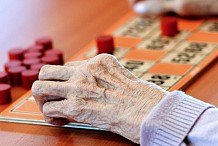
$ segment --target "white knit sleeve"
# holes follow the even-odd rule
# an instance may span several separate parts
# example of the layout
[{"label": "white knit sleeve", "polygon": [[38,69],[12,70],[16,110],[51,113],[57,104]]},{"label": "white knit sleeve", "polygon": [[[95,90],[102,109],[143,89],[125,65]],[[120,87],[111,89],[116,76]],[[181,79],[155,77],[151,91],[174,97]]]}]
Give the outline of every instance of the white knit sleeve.
[{"label": "white knit sleeve", "polygon": [[141,129],[140,144],[143,146],[177,146],[186,145],[185,139],[199,118],[206,110],[210,108],[214,108],[214,106],[201,101],[189,96],[182,92],[178,91],[174,91],[165,97],[152,111],[144,120],[143,124],[141,125]]}]

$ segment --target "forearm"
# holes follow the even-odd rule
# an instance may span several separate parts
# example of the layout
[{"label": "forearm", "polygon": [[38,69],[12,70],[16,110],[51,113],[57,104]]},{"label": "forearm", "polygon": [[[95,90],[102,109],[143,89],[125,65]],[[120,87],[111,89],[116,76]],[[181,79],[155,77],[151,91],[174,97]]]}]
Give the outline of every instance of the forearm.
[{"label": "forearm", "polygon": [[[207,139],[203,139],[206,134],[202,135],[198,133],[198,130],[205,132],[207,132],[205,124],[206,123],[210,122],[210,120],[205,120],[211,118],[209,114],[206,114],[213,109],[215,109],[218,115],[218,111],[210,105],[198,100],[191,97],[181,92],[173,92],[166,96],[152,111],[148,117],[147,116],[141,127],[141,135],[140,140],[142,146],[159,144],[162,145],[181,145],[187,137],[188,141],[187,145],[191,143],[196,145],[199,139],[204,140],[207,145],[212,144],[211,142],[215,142],[216,138],[211,141]],[[212,128],[211,129],[217,128],[218,130],[218,125],[211,124]],[[204,129],[200,128],[194,128],[197,127],[201,127],[204,126]],[[213,133],[214,136],[217,136],[216,133]],[[208,132],[212,132],[209,129]],[[214,118],[217,122],[218,120]]]}]

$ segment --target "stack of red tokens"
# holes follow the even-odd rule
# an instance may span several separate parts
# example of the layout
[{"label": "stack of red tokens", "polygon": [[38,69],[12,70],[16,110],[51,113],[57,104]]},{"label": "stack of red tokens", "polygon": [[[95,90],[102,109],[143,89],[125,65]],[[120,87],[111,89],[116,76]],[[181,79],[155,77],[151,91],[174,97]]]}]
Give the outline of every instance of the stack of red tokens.
[{"label": "stack of red tokens", "polygon": [[9,61],[4,65],[5,71],[6,72],[0,72],[0,104],[5,104],[11,101],[11,96],[10,92],[11,86],[21,86],[26,89],[31,89],[31,87],[34,81],[38,79],[38,75],[41,68],[43,66],[47,64],[56,65],[61,65],[64,63],[63,58],[63,54],[61,50],[53,48],[53,44],[52,39],[47,37],[43,37],[36,40],[34,45],[31,46],[26,49],[20,48],[14,48],[10,50],[9,49],[8,55]]}]

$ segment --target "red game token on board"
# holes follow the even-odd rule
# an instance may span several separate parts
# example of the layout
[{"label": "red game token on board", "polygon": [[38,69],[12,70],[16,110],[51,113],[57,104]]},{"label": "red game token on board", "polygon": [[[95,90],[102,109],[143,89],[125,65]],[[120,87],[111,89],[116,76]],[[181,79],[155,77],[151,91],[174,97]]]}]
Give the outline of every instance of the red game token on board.
[{"label": "red game token on board", "polygon": [[45,56],[41,58],[41,61],[44,63],[52,65],[60,65],[60,62],[58,57],[56,56]]},{"label": "red game token on board", "polygon": [[0,72],[0,84],[8,84],[9,83],[8,81],[9,77],[8,79],[8,73],[4,72]]},{"label": "red game token on board", "polygon": [[98,37],[96,41],[97,42],[98,54],[104,53],[113,54],[114,48],[114,40],[112,36],[110,35],[102,35]]},{"label": "red game token on board", "polygon": [[39,64],[40,63],[40,59],[36,58],[32,58],[34,59],[27,59],[23,60],[23,65],[24,65],[28,68],[26,69],[30,69],[30,66],[35,64]]},{"label": "red game token on board", "polygon": [[41,71],[39,70],[43,67],[41,66],[47,65],[44,63],[39,63],[41,64],[37,64],[31,65],[30,69],[32,70],[36,70]]},{"label": "red game token on board", "polygon": [[23,54],[25,53],[25,50],[21,48],[15,48],[10,50],[9,49],[8,55],[10,60],[21,60],[22,62],[23,58]]},{"label": "red game token on board", "polygon": [[63,60],[63,52],[61,50],[55,49],[50,49],[52,50],[48,50],[45,52],[45,56],[58,56],[59,58],[60,63],[58,64],[63,65],[64,61]]},{"label": "red game token on board", "polygon": [[18,66],[18,67],[11,68],[7,71],[9,72],[10,84],[13,86],[20,86],[22,82],[21,77],[21,73],[26,70],[26,67],[22,66]]},{"label": "red game token on board", "polygon": [[167,17],[162,17],[161,22],[161,27],[162,35],[167,36],[174,36],[179,33],[178,26],[178,22],[177,18],[173,17],[165,16]]},{"label": "red game token on board", "polygon": [[42,45],[43,46],[45,50],[52,49],[53,47],[52,39],[48,37],[41,37],[43,38],[39,38],[35,41],[36,45]]},{"label": "red game token on board", "polygon": [[38,70],[25,70],[27,71],[23,71],[22,74],[22,87],[26,89],[31,89],[32,85],[34,81],[38,80],[38,76],[39,72]]},{"label": "red game token on board", "polygon": [[39,52],[43,53],[45,50],[43,46],[41,45],[35,45],[28,47],[27,52]]},{"label": "red game token on board", "polygon": [[0,84],[0,103],[1,105],[6,104],[11,102],[11,86],[8,84]]},{"label": "red game token on board", "polygon": [[24,54],[24,59],[28,59],[39,58],[43,55],[42,54],[41,52],[28,52]]},{"label": "red game token on board", "polygon": [[11,61],[10,61],[6,63],[5,63],[4,67],[6,72],[8,72],[8,69],[14,67],[21,66],[22,64],[22,62],[18,60],[13,60]]}]

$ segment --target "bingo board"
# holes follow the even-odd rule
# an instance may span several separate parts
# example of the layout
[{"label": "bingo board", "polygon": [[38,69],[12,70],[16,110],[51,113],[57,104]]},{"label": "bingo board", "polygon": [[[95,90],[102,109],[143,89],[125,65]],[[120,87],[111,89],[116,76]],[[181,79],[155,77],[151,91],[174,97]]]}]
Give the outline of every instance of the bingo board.
[{"label": "bingo board", "polygon": [[[114,36],[115,44],[115,49],[114,54],[122,64],[134,74],[140,78],[154,83],[169,91],[185,88],[192,80],[210,64],[215,61],[217,61],[218,55],[218,19],[194,19],[196,20],[178,18],[178,26],[180,31],[177,36],[171,37],[161,36],[160,23],[160,18],[141,18],[130,12],[106,31],[105,34],[111,34]],[[44,122],[42,115],[38,109],[33,98],[29,92],[15,102],[0,114],[0,121],[14,122],[32,124],[49,125]],[[74,56],[69,61],[87,59],[96,55],[97,55],[97,51],[95,41],[91,41],[87,46],[82,49]],[[64,127],[91,129],[99,130],[99,129],[86,124],[72,123]]]}]

